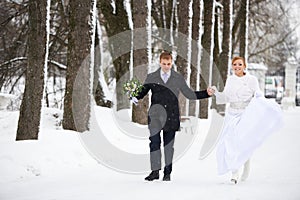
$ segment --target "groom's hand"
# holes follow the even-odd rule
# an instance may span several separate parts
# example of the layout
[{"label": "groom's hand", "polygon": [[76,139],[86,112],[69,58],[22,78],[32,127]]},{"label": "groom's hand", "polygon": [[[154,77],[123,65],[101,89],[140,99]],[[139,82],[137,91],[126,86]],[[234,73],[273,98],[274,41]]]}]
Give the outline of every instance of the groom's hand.
[{"label": "groom's hand", "polygon": [[211,96],[214,94],[215,90],[210,87],[208,87],[207,90],[208,95]]}]

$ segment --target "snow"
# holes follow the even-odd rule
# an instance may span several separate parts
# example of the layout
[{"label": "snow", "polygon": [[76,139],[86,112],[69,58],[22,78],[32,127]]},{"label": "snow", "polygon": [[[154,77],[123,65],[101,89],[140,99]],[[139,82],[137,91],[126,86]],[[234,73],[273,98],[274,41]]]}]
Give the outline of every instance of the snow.
[{"label": "snow", "polygon": [[[216,169],[215,151],[204,160],[198,160],[201,147],[212,119],[200,120],[198,131],[194,133],[196,137],[193,143],[183,156],[175,162],[171,182],[156,181],[152,182],[145,182],[144,178],[148,172],[140,174],[121,173],[104,166],[96,161],[83,146],[78,133],[61,129],[62,112],[57,109],[44,108],[42,119],[41,132],[37,141],[15,141],[18,118],[18,111],[0,110],[0,200],[55,200],[65,200],[122,199],[126,200],[138,199],[149,200],[158,199],[187,200],[206,199],[211,200],[234,199],[251,200],[256,199],[271,200],[287,200],[300,199],[299,187],[300,183],[300,131],[298,126],[300,115],[300,106],[294,109],[284,110],[284,127],[272,136],[257,150],[252,158],[250,176],[248,180],[234,185],[229,182],[230,175],[217,176]],[[116,137],[111,139],[115,144],[126,148],[125,143],[129,143],[130,150],[143,151],[148,150],[148,143],[147,138],[141,141],[132,139],[128,140],[123,136],[117,136],[116,122],[110,118],[119,116],[112,109],[97,107],[95,109],[97,119],[102,128],[110,131],[105,131],[106,137],[110,137],[110,133]],[[130,126],[129,118],[124,117],[121,121],[124,126]],[[124,110],[125,115],[121,113],[120,118],[129,114]],[[106,121],[101,121],[104,115]]]},{"label": "snow", "polygon": [[1,67],[8,64],[8,63],[12,63],[18,61],[27,60],[27,58],[25,57],[17,57],[15,58],[14,58],[8,61],[6,61],[2,63],[1,63],[0,67]]},{"label": "snow", "polygon": [[12,100],[17,98],[17,97],[11,94],[3,93],[0,92],[0,110],[6,109],[6,108],[10,102]]},{"label": "snow", "polygon": [[248,69],[255,70],[262,70],[266,71],[268,68],[262,63],[258,63],[260,64],[256,63],[248,63]]},{"label": "snow", "polygon": [[128,16],[128,21],[130,30],[131,30],[135,29],[133,28],[134,24],[133,26],[132,12],[130,2],[129,0],[125,0],[124,2],[124,6]]},{"label": "snow", "polygon": [[55,61],[54,60],[50,60],[50,63],[55,65],[59,68],[66,70],[67,69],[66,65],[63,64]]},{"label": "snow", "polygon": [[[298,46],[300,45],[300,12],[299,13],[300,6],[300,2],[296,0],[293,0],[291,3],[292,7],[291,5],[288,13],[287,13],[289,17],[290,18],[288,18],[292,28],[294,28],[295,26],[296,35]],[[300,50],[297,50],[296,55],[299,60],[300,57]]]},{"label": "snow", "polygon": [[0,93],[0,97],[11,99],[17,98],[15,97],[17,96],[10,94],[4,93]]},{"label": "snow", "polygon": [[[46,9],[46,23],[45,21],[46,28],[45,26],[46,32],[46,40],[45,49],[44,66],[44,73],[43,82],[44,80],[43,87],[43,92],[41,101],[41,105],[43,105],[44,100],[45,101],[47,86],[48,68],[49,49],[50,29],[50,12],[51,0],[47,0]],[[40,109],[41,115],[43,115],[43,110],[40,106],[38,109]]]}]

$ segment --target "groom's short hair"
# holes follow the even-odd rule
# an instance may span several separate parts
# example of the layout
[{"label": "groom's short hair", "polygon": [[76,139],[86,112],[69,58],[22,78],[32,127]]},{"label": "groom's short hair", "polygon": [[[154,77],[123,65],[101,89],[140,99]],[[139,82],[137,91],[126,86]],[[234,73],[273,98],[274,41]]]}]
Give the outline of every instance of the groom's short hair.
[{"label": "groom's short hair", "polygon": [[171,59],[172,61],[172,56],[170,52],[166,51],[165,51],[161,53],[160,57],[160,61],[163,59]]}]

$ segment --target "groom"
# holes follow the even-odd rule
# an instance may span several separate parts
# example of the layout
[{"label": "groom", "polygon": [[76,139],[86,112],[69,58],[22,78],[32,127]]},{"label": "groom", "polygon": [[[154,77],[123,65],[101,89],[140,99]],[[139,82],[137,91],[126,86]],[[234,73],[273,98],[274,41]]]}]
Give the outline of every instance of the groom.
[{"label": "groom", "polygon": [[152,181],[159,178],[159,171],[161,168],[161,152],[160,148],[161,144],[161,139],[160,132],[163,131],[163,139],[165,162],[163,181],[170,181],[171,177],[170,177],[172,170],[172,163],[174,151],[174,146],[175,132],[179,130],[180,124],[180,117],[178,99],[179,92],[189,99],[194,99],[192,100],[207,98],[212,95],[211,90],[195,91],[191,90],[187,85],[184,77],[172,69],[172,55],[168,52],[163,52],[160,56],[160,69],[152,73],[148,74],[142,90],[136,98],[141,99],[151,90],[152,94],[151,99],[151,105],[148,114],[148,126],[150,133],[150,160],[152,172],[144,179],[148,181]]}]

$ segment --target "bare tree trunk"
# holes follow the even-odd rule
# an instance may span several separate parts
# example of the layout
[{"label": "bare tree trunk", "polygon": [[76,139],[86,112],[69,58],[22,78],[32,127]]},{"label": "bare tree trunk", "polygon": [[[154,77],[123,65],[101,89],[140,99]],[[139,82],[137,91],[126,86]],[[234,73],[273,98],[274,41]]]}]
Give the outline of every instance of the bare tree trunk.
[{"label": "bare tree trunk", "polygon": [[[220,47],[219,44],[220,26],[220,12],[220,7],[215,7],[215,13],[214,18],[215,16],[214,31],[214,38],[213,57],[212,76],[212,85],[213,85],[217,86],[220,79],[220,77],[218,71],[219,71],[217,65],[219,62]],[[213,96],[212,101],[211,108],[217,109],[216,99]]]},{"label": "bare tree trunk", "polygon": [[[134,32],[139,28],[143,28],[146,32],[147,20],[147,0],[141,0],[137,1],[135,0],[131,0],[131,4],[133,19],[133,23],[135,31],[134,30],[133,37],[133,44],[134,48],[133,55],[133,76],[137,77],[140,81],[144,82],[147,75],[148,69],[148,55],[147,50],[148,38],[144,38],[145,32],[138,34],[138,32]],[[132,121],[142,124],[147,124],[148,122],[147,112],[149,105],[149,97],[147,94],[143,99],[139,101],[138,105],[133,105],[132,110]],[[145,47],[142,49],[134,49],[138,46]]]},{"label": "bare tree trunk", "polygon": [[[176,47],[177,45],[177,55],[176,62],[177,70],[187,81],[188,73],[188,59],[187,61],[188,55],[188,48],[189,38],[185,41],[181,41],[182,39],[183,38],[179,38],[176,42],[177,42]],[[185,35],[187,39],[188,38],[189,32],[189,6],[191,2],[191,0],[185,1],[187,0],[178,0],[177,4],[178,12],[178,21],[179,19],[178,26],[178,32]],[[179,96],[180,113],[183,117],[183,115],[187,115],[186,110],[186,101],[185,97],[181,94]]]},{"label": "bare tree trunk", "polygon": [[[125,108],[129,108],[129,102],[122,90],[123,83],[129,79],[130,50],[131,44],[131,38],[129,34],[127,34],[128,38],[126,41],[112,41],[111,37],[117,34],[125,31],[129,31],[129,27],[128,16],[126,10],[124,6],[124,0],[115,0],[115,13],[113,12],[113,8],[110,0],[102,0],[98,2],[100,9],[101,14],[105,17],[103,22],[109,39],[109,44],[110,52],[112,56],[113,60],[113,64],[115,69],[116,82],[116,86],[117,110],[123,109]],[[118,55],[123,48],[128,48],[128,52],[121,54],[123,55]],[[122,46],[122,45],[126,45],[126,47]],[[119,42],[123,42],[122,44]]]},{"label": "bare tree trunk", "polygon": [[90,91],[90,67],[91,57],[90,53],[91,43],[90,29],[91,23],[91,18],[90,14],[92,2],[91,0],[73,0],[69,2],[69,24],[68,47],[67,73],[66,78],[66,86],[64,102],[63,127],[65,129],[74,130],[82,132],[89,129],[90,107],[90,100],[91,96]]},{"label": "bare tree trunk", "polygon": [[[231,41],[232,20],[233,4],[232,0],[223,0],[222,4],[223,6],[223,23],[222,46],[221,51],[218,62],[216,63],[218,68],[218,70],[220,77],[218,82],[216,86],[217,86],[220,91],[223,91],[225,83],[226,83],[228,72],[228,68],[230,65],[231,53],[232,39]],[[216,107],[218,112],[223,114],[225,111],[225,105],[219,105]]]},{"label": "bare tree trunk", "polygon": [[247,9],[247,4],[246,4],[248,0],[243,0],[239,2],[237,2],[235,3],[237,8],[236,7],[237,12],[235,18],[232,29],[232,54],[238,55],[240,56],[244,56],[244,52],[246,43],[244,36],[245,38],[246,31],[245,33],[246,28],[245,24],[246,16],[245,12]]},{"label": "bare tree trunk", "polygon": [[232,42],[231,34],[232,26],[233,4],[232,0],[223,0],[223,31],[222,46],[222,50],[220,54],[218,66],[221,77],[222,82],[218,85],[221,92],[222,91],[226,82],[228,73],[228,68],[230,64],[231,57],[231,53],[232,49],[231,50]]},{"label": "bare tree trunk", "polygon": [[99,23],[97,23],[96,34],[95,39],[95,43],[94,62],[94,75],[93,92],[95,101],[98,106],[107,107],[111,108],[110,107],[112,106],[112,102],[104,98],[106,97],[103,90],[103,87],[100,82],[99,77],[100,77],[99,74],[102,73],[101,65],[103,65],[102,61],[101,63],[101,57],[104,56],[100,54],[102,53],[100,49],[104,47],[100,45],[101,34],[100,36],[100,34],[101,28]]},{"label": "bare tree trunk", "polygon": [[42,103],[44,86],[44,74],[45,66],[47,62],[45,62],[46,58],[46,37],[47,35],[46,28],[47,0],[29,0],[28,5],[29,26],[28,39],[28,59],[26,71],[26,82],[25,89],[21,106],[17,132],[16,140],[21,140],[38,139],[38,135],[39,133]]},{"label": "bare tree trunk", "polygon": [[249,7],[249,0],[242,0],[240,6],[242,7],[240,7],[242,15],[241,21],[240,24],[240,39],[239,37],[240,45],[240,51],[239,55],[247,60],[247,25],[247,19]]},{"label": "bare tree trunk", "polygon": [[[236,49],[239,43],[237,34],[238,36],[241,20],[239,19],[241,19],[243,14],[242,13],[241,9],[239,9],[237,10],[236,8],[234,9],[233,10],[234,22],[233,22],[231,34],[232,35],[231,39],[232,37],[231,50],[232,48],[232,53],[231,57],[234,53],[235,55]],[[234,7],[236,3],[233,2],[233,7]],[[236,13],[236,9],[237,11]]]},{"label": "bare tree trunk", "polygon": [[[160,38],[160,44],[162,49],[165,50],[172,51],[173,46],[171,37],[174,37],[169,33],[173,31],[170,30],[175,30],[176,26],[175,19],[175,10],[174,1],[177,1],[175,0],[166,0],[156,1],[152,0],[151,15],[157,27],[162,28],[159,31],[166,29],[171,31],[160,32],[159,34]],[[174,31],[173,34],[174,36]]]},{"label": "bare tree trunk", "polygon": [[[192,26],[192,46],[191,59],[192,63],[191,67],[190,86],[190,87],[195,90],[197,89],[197,85],[198,65],[197,67],[198,59],[198,53],[200,50],[197,41],[199,40],[200,32],[200,14],[201,10],[200,5],[200,0],[193,0],[193,4],[192,9],[193,9]],[[192,116],[196,116],[196,101],[189,100],[189,115]]]},{"label": "bare tree trunk", "polygon": [[[210,70],[212,63],[211,57],[213,56],[212,53],[213,32],[214,8],[214,1],[208,0],[204,0],[204,32],[202,36],[201,42],[203,47],[201,59],[201,76],[200,89],[206,89],[209,83],[210,79],[210,74],[211,74]],[[208,118],[208,99],[204,99],[200,101],[200,118]]]}]

